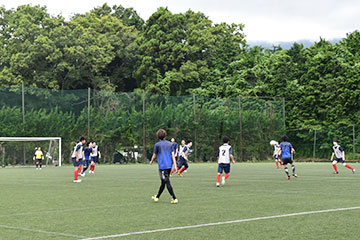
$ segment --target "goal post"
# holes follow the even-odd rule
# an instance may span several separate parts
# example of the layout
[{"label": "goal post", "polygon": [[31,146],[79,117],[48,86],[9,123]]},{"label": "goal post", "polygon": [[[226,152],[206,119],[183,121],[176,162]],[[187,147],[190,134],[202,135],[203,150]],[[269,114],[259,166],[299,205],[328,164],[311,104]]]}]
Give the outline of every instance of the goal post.
[{"label": "goal post", "polygon": [[[52,149],[56,148],[58,151],[57,157],[58,159],[58,166],[61,166],[62,162],[61,155],[62,157],[61,148],[62,150],[61,141],[61,137],[0,137],[0,147],[1,149],[0,154],[4,155],[6,152],[6,143],[9,142],[25,142],[23,143],[40,142],[49,141],[48,149],[44,148],[42,149],[44,153],[44,157],[48,158],[47,159],[46,162],[46,166],[50,158],[51,160],[52,158]],[[53,142],[57,143],[57,146],[54,146]],[[36,143],[33,145],[37,147]],[[24,152],[24,156],[25,154],[25,150],[23,150]],[[24,163],[26,162],[24,158]]]}]

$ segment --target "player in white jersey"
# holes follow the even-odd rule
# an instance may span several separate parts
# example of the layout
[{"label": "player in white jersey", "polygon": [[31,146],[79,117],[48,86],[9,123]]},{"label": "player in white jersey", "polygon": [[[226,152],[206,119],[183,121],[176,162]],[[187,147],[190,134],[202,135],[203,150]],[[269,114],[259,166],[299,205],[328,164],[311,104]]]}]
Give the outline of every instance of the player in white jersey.
[{"label": "player in white jersey", "polygon": [[229,144],[230,141],[228,137],[225,136],[223,139],[224,145],[220,146],[217,154],[218,160],[218,170],[216,186],[219,187],[220,185],[220,181],[222,173],[225,172],[225,174],[222,178],[222,180],[221,184],[223,185],[225,184],[225,180],[230,176],[230,159],[234,165],[235,163],[232,147]]},{"label": "player in white jersey", "polygon": [[101,155],[99,147],[94,140],[92,143],[92,151],[90,155],[91,159],[91,163],[89,173],[94,173],[95,166],[98,162],[98,159],[101,158]]},{"label": "player in white jersey", "polygon": [[[346,164],[345,157],[345,152],[341,146],[339,144],[337,139],[336,138],[333,142],[333,152],[331,158],[331,162],[332,160],[333,167],[335,171],[335,174],[337,174],[339,173],[336,165],[338,161],[342,162],[343,166],[344,166],[352,170],[353,173],[355,173],[355,168],[351,167],[350,165]],[[336,157],[334,161],[334,156]]]},{"label": "player in white jersey", "polygon": [[276,167],[278,170],[279,166],[279,162],[282,169],[282,167],[283,167],[281,159],[279,153],[280,147],[279,142],[275,141],[274,147],[274,151],[273,156],[276,163]]},{"label": "player in white jersey", "polygon": [[79,142],[78,142],[74,148],[72,155],[72,160],[75,168],[74,173],[74,182],[78,183],[81,182],[81,179],[78,179],[78,176],[80,172],[81,174],[81,170],[83,155],[83,144],[85,144],[86,140],[84,137],[81,137]]}]

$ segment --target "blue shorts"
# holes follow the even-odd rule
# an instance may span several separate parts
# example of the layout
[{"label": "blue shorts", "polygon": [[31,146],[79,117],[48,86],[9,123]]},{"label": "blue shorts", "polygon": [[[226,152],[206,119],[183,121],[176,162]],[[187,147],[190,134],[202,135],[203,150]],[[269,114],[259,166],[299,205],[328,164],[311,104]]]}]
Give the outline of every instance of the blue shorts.
[{"label": "blue shorts", "polygon": [[230,162],[229,164],[221,163],[218,165],[218,173],[223,173],[221,172],[225,171],[225,173],[230,173]]},{"label": "blue shorts", "polygon": [[335,161],[343,163],[343,164],[347,162],[344,160],[342,159],[344,158],[336,158]]},{"label": "blue shorts", "polygon": [[76,158],[72,158],[73,163],[74,167],[78,167],[78,166],[82,165],[82,159],[79,159],[78,163],[77,161],[76,163]]},{"label": "blue shorts", "polygon": [[83,166],[86,167],[84,166],[89,166],[90,160],[85,159],[83,162]]},{"label": "blue shorts", "polygon": [[92,158],[91,156],[91,161],[97,163],[98,163],[98,156],[93,156]]},{"label": "blue shorts", "polygon": [[185,166],[186,170],[188,168],[188,164],[186,160],[182,157],[181,156],[179,162],[177,166],[179,169],[183,166]]}]

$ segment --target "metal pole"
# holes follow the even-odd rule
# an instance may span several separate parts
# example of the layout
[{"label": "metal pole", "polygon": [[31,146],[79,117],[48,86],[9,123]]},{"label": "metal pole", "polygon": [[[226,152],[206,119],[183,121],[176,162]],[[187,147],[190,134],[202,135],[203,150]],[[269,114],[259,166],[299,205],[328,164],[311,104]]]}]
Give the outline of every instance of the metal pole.
[{"label": "metal pole", "polygon": [[356,157],[355,154],[355,125],[353,125],[353,159],[354,161]]},{"label": "metal pole", "polygon": [[317,130],[315,127],[314,135],[314,139],[313,154],[313,158],[317,157],[316,156],[316,140]]},{"label": "metal pole", "polygon": [[239,95],[238,99],[239,115],[239,119],[240,135],[240,161],[243,161],[243,140],[242,123],[242,109],[241,102],[241,98]]},{"label": "metal pole", "polygon": [[193,103],[194,119],[195,126],[194,133],[194,148],[195,156],[194,161],[196,161],[197,157],[197,129],[196,131],[197,127],[196,110],[196,97],[194,93],[193,95]]},{"label": "metal pole", "polygon": [[146,162],[147,160],[146,143],[146,117],[145,119],[146,104],[145,100],[146,96],[146,92],[143,90],[142,98],[143,112],[143,130],[142,128],[143,141],[142,146],[143,144],[143,161]]},{"label": "metal pole", "polygon": [[[22,83],[22,111],[23,123],[23,127],[25,127],[25,107],[24,92],[24,83]],[[23,157],[24,165],[26,165],[26,152],[25,141],[23,144]]]},{"label": "metal pole", "polygon": [[90,138],[90,103],[91,95],[90,97],[91,91],[90,87],[89,89],[88,87],[88,141]]}]

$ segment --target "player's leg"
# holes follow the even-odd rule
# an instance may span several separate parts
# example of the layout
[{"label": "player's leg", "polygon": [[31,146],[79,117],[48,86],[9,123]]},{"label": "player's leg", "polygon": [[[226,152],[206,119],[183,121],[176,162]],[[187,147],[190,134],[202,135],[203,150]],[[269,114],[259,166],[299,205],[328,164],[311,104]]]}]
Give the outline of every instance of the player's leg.
[{"label": "player's leg", "polygon": [[278,158],[275,154],[274,158],[276,165],[276,167],[278,170],[279,166]]},{"label": "player's leg", "polygon": [[222,185],[224,185],[226,180],[229,178],[230,174],[230,164],[225,164],[224,170],[225,172],[225,174],[222,178]]},{"label": "player's leg", "polygon": [[180,175],[181,174],[186,170],[188,169],[188,163],[185,159],[185,162],[183,163],[183,167],[180,171]]},{"label": "player's leg", "polygon": [[167,189],[169,193],[172,197],[171,203],[175,204],[179,202],[178,201],[173,190],[170,180],[170,175],[171,169],[166,169],[164,172],[165,179],[164,179]]},{"label": "player's leg", "polygon": [[354,168],[348,164],[343,160],[342,162],[343,166],[344,166],[350,169],[350,171],[351,169],[354,174],[355,172],[355,168]]},{"label": "player's leg", "polygon": [[[160,180],[161,178],[161,184],[157,194],[155,197],[155,199],[153,198],[156,203],[160,197],[164,189],[166,184],[165,179],[165,170],[159,170]],[[156,200],[157,198],[157,201]]]},{"label": "player's leg", "polygon": [[337,160],[334,160],[332,163],[333,167],[335,171],[335,174],[338,174],[338,170],[336,164],[337,164]]},{"label": "player's leg", "polygon": [[178,175],[182,177],[183,176],[181,172],[179,170],[185,165],[186,161],[185,159],[181,159],[180,162],[180,163],[177,169],[178,171]]},{"label": "player's leg", "polygon": [[85,173],[88,168],[89,162],[90,161],[85,159],[83,162],[83,168],[80,175],[83,177],[85,176]]},{"label": "player's leg", "polygon": [[36,170],[38,170],[38,166],[39,164],[38,160],[36,160]]},{"label": "player's leg", "polygon": [[76,158],[72,158],[73,164],[75,168],[74,171],[74,182],[82,182],[80,181],[82,180],[78,179],[79,169],[79,160],[77,163]]},{"label": "player's leg", "polygon": [[218,188],[220,185],[220,181],[223,170],[223,164],[220,163],[218,166],[217,180],[216,185]]},{"label": "player's leg", "polygon": [[290,180],[290,176],[289,171],[287,166],[289,159],[285,159],[287,158],[283,159],[283,162],[284,170],[288,178],[288,180]]},{"label": "player's leg", "polygon": [[41,171],[42,167],[42,160],[40,158],[39,163],[39,168]]},{"label": "player's leg", "polygon": [[295,166],[293,160],[291,163],[292,169],[292,173],[294,177],[298,177],[298,176],[295,171]]},{"label": "player's leg", "polygon": [[78,174],[80,174],[82,170],[82,166],[83,162],[82,159],[79,159],[78,172]]}]

